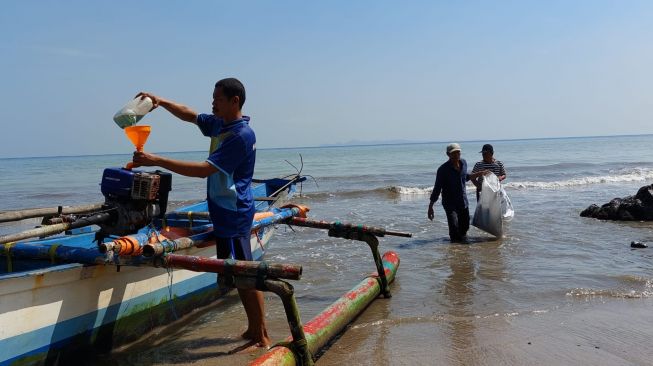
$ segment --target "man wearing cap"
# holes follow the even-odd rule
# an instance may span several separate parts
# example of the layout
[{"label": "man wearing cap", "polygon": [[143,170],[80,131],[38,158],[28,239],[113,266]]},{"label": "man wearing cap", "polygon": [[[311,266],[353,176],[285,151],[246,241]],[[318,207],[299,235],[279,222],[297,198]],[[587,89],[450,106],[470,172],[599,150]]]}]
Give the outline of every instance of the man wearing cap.
[{"label": "man wearing cap", "polygon": [[[493,154],[494,152],[492,144],[484,144],[480,153],[482,154],[483,160],[476,163],[472,170],[472,174],[484,170],[488,170],[495,174],[498,178],[501,183],[506,177],[506,172],[504,166],[502,162],[493,158]],[[482,187],[483,177],[481,176],[475,179],[472,179],[473,184],[476,186],[476,195],[477,201],[479,200]]]},{"label": "man wearing cap", "polygon": [[489,172],[485,170],[471,174],[467,174],[467,164],[465,160],[461,158],[461,149],[459,143],[450,143],[446,149],[446,153],[449,159],[438,168],[434,187],[430,199],[427,215],[429,220],[433,220],[434,216],[433,205],[442,193],[442,205],[446,213],[449,231],[449,237],[452,242],[456,242],[467,243],[467,239],[466,234],[469,228],[469,224],[470,220],[466,190],[466,182],[471,179],[475,179]]}]

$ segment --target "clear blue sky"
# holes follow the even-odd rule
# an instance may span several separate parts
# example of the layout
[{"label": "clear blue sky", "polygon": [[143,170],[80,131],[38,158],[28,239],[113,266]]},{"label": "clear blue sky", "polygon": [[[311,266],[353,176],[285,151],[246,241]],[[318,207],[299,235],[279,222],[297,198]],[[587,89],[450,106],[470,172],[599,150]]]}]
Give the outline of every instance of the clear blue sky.
[{"label": "clear blue sky", "polygon": [[[1,111],[0,157],[130,153],[133,149],[111,116],[138,91],[148,91],[186,104],[200,111],[209,111],[214,82],[232,75],[242,80],[248,92],[244,113],[251,116],[260,148],[285,147],[382,140],[443,141],[653,133],[651,91],[653,79],[653,1],[313,1],[6,1],[0,12],[0,107]],[[140,123],[154,126],[146,151],[183,151],[207,149],[208,143],[193,126],[182,124],[161,109],[148,114]]]}]

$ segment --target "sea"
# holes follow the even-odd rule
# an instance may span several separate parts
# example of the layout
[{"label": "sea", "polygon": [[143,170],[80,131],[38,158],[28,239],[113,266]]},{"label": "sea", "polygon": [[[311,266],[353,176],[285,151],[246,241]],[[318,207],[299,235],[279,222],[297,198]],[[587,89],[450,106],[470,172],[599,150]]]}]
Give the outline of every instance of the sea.
[{"label": "sea", "polygon": [[[391,286],[392,298],[375,300],[318,359],[317,365],[354,363],[375,365],[416,364],[576,364],[590,361],[594,364],[647,364],[653,356],[652,334],[653,318],[653,225],[649,222],[614,222],[580,217],[580,212],[592,204],[602,205],[617,197],[633,196],[641,186],[653,184],[653,135],[485,141],[458,141],[470,169],[481,158],[480,149],[485,142],[493,144],[496,158],[504,163],[508,176],[503,185],[516,212],[500,239],[473,227],[469,231],[470,244],[450,244],[445,214],[438,200],[433,221],[427,220],[427,209],[437,167],[446,161],[445,142],[385,145],[258,149],[255,176],[261,179],[300,173],[309,178],[298,188],[294,202],[310,206],[309,218],[368,225],[412,233],[412,237],[380,237],[380,252],[395,251],[402,260],[395,281]],[[303,278],[293,283],[303,321],[309,320],[376,269],[366,243],[328,237],[325,231],[279,225],[264,257],[269,262],[302,264]],[[89,364],[165,365],[170,364],[243,364],[260,354],[228,352],[239,345],[246,318],[235,294],[220,303],[139,343],[137,350],[129,347]],[[94,203],[103,201],[98,185],[104,168],[123,165],[132,158],[130,154],[115,155],[0,159],[0,210]],[[174,175],[170,199],[173,206],[205,197],[205,180]],[[280,300],[266,293],[266,311],[272,339],[282,341],[289,333]],[[161,154],[177,159],[201,161],[206,158],[206,152],[176,152]],[[472,215],[476,204],[475,190],[470,183],[467,190]],[[14,225],[2,224],[0,234],[6,234],[18,228]],[[650,243],[650,248],[632,249],[632,241]]]}]

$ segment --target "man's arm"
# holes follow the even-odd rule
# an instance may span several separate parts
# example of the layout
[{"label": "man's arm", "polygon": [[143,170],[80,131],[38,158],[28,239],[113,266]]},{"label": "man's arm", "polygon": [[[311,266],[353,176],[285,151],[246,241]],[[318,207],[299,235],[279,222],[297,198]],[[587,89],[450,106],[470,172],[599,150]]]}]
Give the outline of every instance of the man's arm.
[{"label": "man's arm", "polygon": [[[476,186],[477,189],[480,189],[481,182],[478,176],[477,177],[471,178],[472,183]],[[481,168],[480,162],[476,162],[474,166],[471,173],[472,175],[480,171],[481,170],[480,166]]]},{"label": "man's arm", "polygon": [[218,169],[212,165],[205,161],[201,162],[192,162],[172,159],[144,152],[134,152],[133,159],[133,167],[146,166],[158,166],[163,168],[185,176],[204,178],[216,172]]},{"label": "man's arm", "polygon": [[436,178],[432,192],[430,198],[430,202],[428,207],[427,214],[428,219],[432,221],[434,217],[434,211],[433,207],[439,196],[441,192],[442,188],[441,183],[442,179],[440,177],[440,171],[438,168],[438,172],[436,174]]},{"label": "man's arm", "polygon": [[482,170],[475,173],[469,174],[468,175],[468,180],[472,180],[473,181],[479,178],[480,176],[485,175],[491,173],[491,171],[486,169],[487,170]]},{"label": "man's arm", "polygon": [[499,161],[498,164],[500,168],[500,174],[498,178],[500,182],[506,179],[507,176],[503,163]]},{"label": "man's arm", "polygon": [[196,123],[198,113],[189,107],[185,105],[177,103],[173,101],[162,98],[149,93],[144,92],[140,92],[137,96],[143,98],[148,97],[152,100],[153,104],[153,110],[159,106],[163,107],[176,117],[182,120],[187,122]]}]

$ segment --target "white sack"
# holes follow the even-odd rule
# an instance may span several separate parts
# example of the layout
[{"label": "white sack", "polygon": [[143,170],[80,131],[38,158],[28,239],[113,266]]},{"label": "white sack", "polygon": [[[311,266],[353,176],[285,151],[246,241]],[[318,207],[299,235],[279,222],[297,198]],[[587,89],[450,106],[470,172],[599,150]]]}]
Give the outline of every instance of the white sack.
[{"label": "white sack", "polygon": [[478,201],[472,222],[472,225],[497,237],[503,236],[503,221],[509,221],[514,215],[513,207],[510,200],[495,174],[490,173],[484,176],[480,197]]}]

